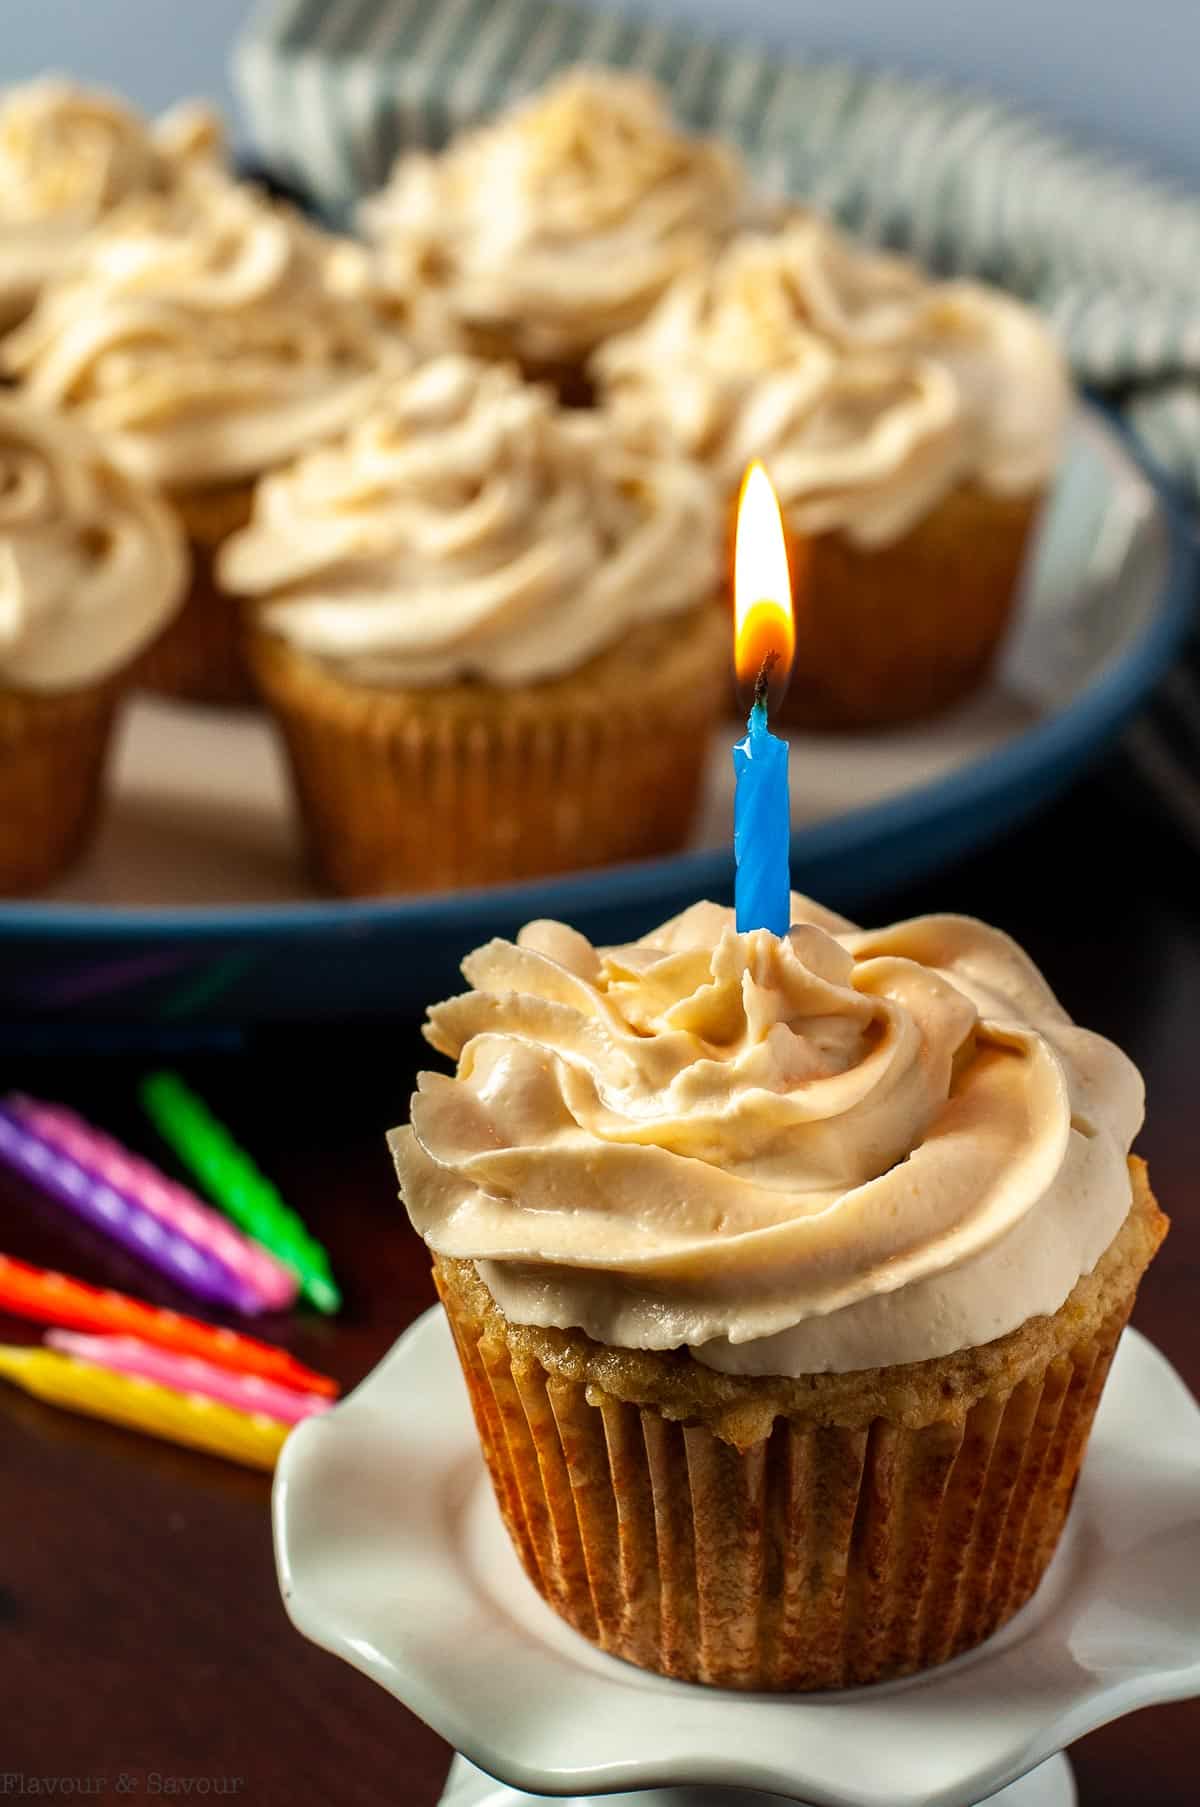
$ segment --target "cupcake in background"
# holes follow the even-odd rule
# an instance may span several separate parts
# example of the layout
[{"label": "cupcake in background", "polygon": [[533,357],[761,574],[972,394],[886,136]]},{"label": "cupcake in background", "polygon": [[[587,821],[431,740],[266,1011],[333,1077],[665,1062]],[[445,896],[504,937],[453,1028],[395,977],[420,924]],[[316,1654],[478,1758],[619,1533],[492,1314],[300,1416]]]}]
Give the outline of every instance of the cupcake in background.
[{"label": "cupcake in background", "polygon": [[77,422],[51,415],[17,395],[0,396],[0,893],[34,890],[51,880],[81,848],[94,821],[115,705],[139,653],[160,633],[182,601],[187,581],[187,547],[173,514],[160,499],[118,468],[98,441]]},{"label": "cupcake in background", "polygon": [[779,232],[744,235],[708,269],[680,279],[643,327],[602,347],[592,365],[601,392],[637,436],[673,445],[704,461],[732,497],[748,457],[762,456],[780,496],[797,566],[797,657],[787,718],[817,727],[872,727],[933,714],[970,692],[990,665],[1011,617],[1033,529],[1059,459],[1070,394],[1064,361],[1047,327],[1024,305],[979,283],[930,281],[910,263],[856,245],[817,216],[799,216]]},{"label": "cupcake in background", "polygon": [[1071,1023],[1032,963],[1006,935],[963,917],[928,916],[867,932],[796,896],[789,934],[736,933],[732,911],[701,902],[628,947],[598,948],[561,922],[533,922],[513,944],[494,939],[463,964],[471,990],[431,1009],[426,1035],[457,1074],[421,1074],[408,1126],[391,1137],[404,1202],[432,1257],[501,1513],[529,1578],[559,1615],[608,1652],[666,1675],[733,1688],[793,1691],[857,1686],[928,1668],[979,1644],[1030,1599],[1058,1544],[1109,1365],[1140,1281],[1168,1227],[1130,1145],[1143,1120],[1142,1079],[1115,1045]]},{"label": "cupcake in background", "polygon": [[400,156],[386,188],[362,206],[362,224],[403,293],[411,294],[415,278],[435,293],[440,310],[464,332],[468,349],[521,363],[527,374],[554,380],[568,400],[585,399],[585,360],[604,339],[643,320],[675,276],[702,263],[732,228],[744,196],[744,174],[736,152],[718,140],[687,135],[672,120],[664,94],[645,76],[577,67],[488,124],[458,136],[441,154],[409,153]]},{"label": "cupcake in background", "polygon": [[197,171],[173,192],[129,200],[91,234],[68,270],[45,289],[33,314],[3,343],[4,364],[36,401],[77,416],[100,435],[116,461],[135,479],[156,485],[169,497],[193,549],[193,583],[188,602],[170,634],[153,650],[141,675],[150,686],[205,701],[246,700],[250,692],[237,641],[237,609],[214,576],[214,555],[221,542],[248,519],[255,478],[352,421],[372,393],[392,344],[370,300],[369,259],[361,247],[316,230],[290,210],[212,170]]},{"label": "cupcake in background", "polygon": [[507,881],[664,852],[685,840],[698,797],[708,739],[728,682],[728,629],[713,601],[721,580],[719,509],[706,474],[678,456],[649,458],[631,450],[604,412],[571,410],[513,369],[457,354],[393,377],[373,408],[343,436],[260,483],[250,525],[227,541],[218,564],[222,584],[250,599],[247,653],[260,689],[282,728],[315,861],[325,880],[346,893],[415,891]]},{"label": "cupcake in background", "polygon": [[43,286],[69,263],[83,235],[128,197],[144,192],[167,193],[198,164],[219,164],[223,157],[222,132],[214,113],[196,102],[177,107],[153,124],[116,96],[49,76],[0,93],[0,330],[7,330],[29,312]]}]

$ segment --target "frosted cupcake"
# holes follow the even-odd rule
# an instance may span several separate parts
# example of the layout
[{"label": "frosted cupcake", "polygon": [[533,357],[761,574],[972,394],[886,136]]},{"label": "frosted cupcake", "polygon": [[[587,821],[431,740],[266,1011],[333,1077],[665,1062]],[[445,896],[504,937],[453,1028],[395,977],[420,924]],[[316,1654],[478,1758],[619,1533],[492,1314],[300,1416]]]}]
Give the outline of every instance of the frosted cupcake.
[{"label": "frosted cupcake", "polygon": [[729,628],[712,602],[720,580],[720,514],[707,476],[680,458],[651,459],[631,451],[603,413],[573,411],[511,368],[453,355],[394,378],[373,408],[344,436],[261,482],[251,523],[224,547],[220,581],[251,600],[247,649],[256,680],[282,727],[316,863],[327,881],[351,894],[501,882],[664,851],[685,838],[697,798],[708,736],[727,682]]},{"label": "frosted cupcake", "polygon": [[44,78],[0,93],[0,331],[9,328],[28,312],[44,284],[62,271],[77,250],[81,237],[123,200],[134,194],[171,189],[197,163],[219,160],[222,136],[214,115],[199,105],[180,106],[153,125],[115,96],[58,78]]},{"label": "frosted cupcake", "polygon": [[211,172],[196,174],[175,193],[129,201],[93,233],[67,273],[46,288],[33,315],[4,344],[5,364],[37,401],[71,412],[97,431],[124,470],[166,491],[193,546],[193,591],[172,635],[158,646],[144,674],[147,683],[205,700],[234,700],[248,694],[236,638],[236,608],[214,579],[213,556],[220,542],[249,517],[254,478],[347,424],[369,398],[389,349],[368,298],[365,254],[357,247],[319,232],[254,190]]},{"label": "frosted cupcake", "polygon": [[156,637],[181,602],[187,578],[186,545],[172,514],[158,498],[118,470],[99,443],[77,423],[49,415],[16,396],[0,396],[0,893],[38,888],[65,866],[82,845],[94,820],[112,717],[123,679],[141,650]]},{"label": "frosted cupcake", "polygon": [[530,1579],[560,1615],[607,1651],[668,1675],[732,1687],[791,1691],[857,1685],[929,1667],[980,1643],[1031,1597],[1058,1542],[1110,1360],[1143,1273],[1168,1227],[1129,1148],[1143,1118],[1142,1080],[1117,1047],[1071,1023],[1028,958],[1004,934],[964,917],[930,916],[867,932],[796,896],[790,935],[736,934],[731,911],[700,903],[631,946],[600,950],[563,924],[543,921],[476,951],[463,966],[472,990],[430,1011],[427,1038],[458,1065],[455,1077],[421,1074],[409,1126],[390,1138],[409,1217],[430,1248],[501,1511]]},{"label": "frosted cupcake", "polygon": [[1069,395],[1063,360],[1049,332],[1031,311],[997,291],[968,282],[934,283],[909,263],[857,247],[820,218],[802,215],[777,234],[748,235],[735,242],[710,269],[680,280],[644,327],[603,347],[593,363],[602,392],[636,432],[672,443],[706,462],[731,496],[750,456],[766,461],[791,531],[799,588],[797,661],[790,702],[791,717],[818,726],[872,726],[931,713],[964,696],[987,670],[1010,619],[1032,531],[1059,458]]},{"label": "frosted cupcake", "polygon": [[605,337],[641,322],[675,277],[701,263],[732,226],[743,196],[743,171],[734,150],[714,140],[686,135],[674,124],[660,89],[643,77],[598,69],[576,68],[488,125],[458,137],[438,156],[410,152],[399,159],[386,188],[363,207],[363,224],[407,293],[418,270],[476,351],[519,360],[530,374],[552,377],[570,398],[578,400],[584,360]]}]

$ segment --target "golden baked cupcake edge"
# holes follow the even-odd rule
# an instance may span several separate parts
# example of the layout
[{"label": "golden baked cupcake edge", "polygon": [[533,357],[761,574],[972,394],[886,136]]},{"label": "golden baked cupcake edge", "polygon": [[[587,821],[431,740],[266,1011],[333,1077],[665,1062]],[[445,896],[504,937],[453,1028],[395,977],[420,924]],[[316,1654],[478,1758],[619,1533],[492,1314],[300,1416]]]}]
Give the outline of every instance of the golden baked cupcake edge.
[{"label": "golden baked cupcake edge", "polygon": [[664,852],[683,843],[697,804],[709,738],[728,680],[728,629],[719,608],[720,522],[711,483],[700,469],[677,457],[651,461],[628,448],[603,412],[565,409],[549,387],[528,383],[517,370],[457,353],[395,375],[352,429],[260,483],[251,522],[223,548],[220,581],[247,599],[248,651],[258,684],[281,726],[318,871],[338,889],[358,894],[503,882]]},{"label": "golden baked cupcake edge", "polygon": [[775,231],[742,234],[709,267],[680,278],[641,328],[607,342],[590,366],[599,392],[647,443],[674,444],[706,463],[731,498],[748,457],[762,457],[781,496],[797,565],[797,665],[787,712],[791,720],[810,727],[871,728],[933,714],[967,694],[989,667],[1010,621],[1031,536],[1060,456],[1070,394],[1064,361],[1048,328],[1022,303],[977,283],[932,281],[909,262],[856,245],[816,214],[797,214]]},{"label": "golden baked cupcake edge", "polygon": [[237,608],[215,579],[214,556],[221,541],[248,518],[255,478],[346,425],[365,405],[398,345],[372,304],[365,251],[332,237],[218,169],[203,165],[170,192],[129,198],[94,230],[68,268],[45,288],[31,316],[2,343],[3,364],[36,402],[75,415],[101,436],[112,457],[135,478],[159,487],[176,510],[193,547],[193,591],[170,639],[156,648],[143,674],[146,683],[208,702],[246,700],[250,692],[237,644]]},{"label": "golden baked cupcake edge", "polygon": [[85,843],[95,821],[109,736],[119,696],[132,680],[138,656],[166,629],[182,601],[189,574],[186,545],[173,513],[153,492],[131,479],[112,462],[105,447],[77,422],[49,414],[19,395],[0,395],[0,815],[0,893],[36,890],[58,875]]},{"label": "golden baked cupcake edge", "polygon": [[514,944],[492,941],[463,963],[472,990],[430,1010],[427,1036],[458,1072],[421,1075],[409,1125],[390,1138],[408,1214],[430,1248],[501,1512],[531,1581],[562,1616],[605,1650],[668,1675],[737,1688],[795,1691],[861,1685],[936,1665],[984,1640],[1031,1597],[1057,1546],[1109,1364],[1141,1278],[1168,1226],[1129,1147],[1142,1121],[1142,1081],[1115,1046],[1070,1022],[1032,963],[1005,935],[965,918],[933,916],[866,932],[795,896],[789,936],[734,932],[731,912],[702,903],[628,947],[596,948],[562,923],[531,923]]}]

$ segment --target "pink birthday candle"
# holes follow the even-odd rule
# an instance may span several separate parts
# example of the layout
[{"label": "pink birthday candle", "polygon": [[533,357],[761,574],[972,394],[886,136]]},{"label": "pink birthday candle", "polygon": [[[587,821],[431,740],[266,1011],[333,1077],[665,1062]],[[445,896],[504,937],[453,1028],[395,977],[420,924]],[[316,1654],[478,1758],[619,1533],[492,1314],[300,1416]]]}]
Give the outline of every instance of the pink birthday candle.
[{"label": "pink birthday candle", "polygon": [[233,1372],[196,1357],[168,1351],[128,1336],[88,1336],[54,1328],[46,1334],[45,1344],[78,1360],[227,1405],[245,1413],[258,1414],[290,1425],[329,1409],[331,1401],[279,1385],[256,1375]]},{"label": "pink birthday candle", "polygon": [[274,1256],[238,1231],[223,1215],[208,1206],[186,1187],[176,1182],[65,1107],[16,1094],[6,1101],[42,1138],[196,1246],[209,1251],[261,1300],[264,1310],[285,1309],[294,1304],[299,1286],[295,1274]]}]

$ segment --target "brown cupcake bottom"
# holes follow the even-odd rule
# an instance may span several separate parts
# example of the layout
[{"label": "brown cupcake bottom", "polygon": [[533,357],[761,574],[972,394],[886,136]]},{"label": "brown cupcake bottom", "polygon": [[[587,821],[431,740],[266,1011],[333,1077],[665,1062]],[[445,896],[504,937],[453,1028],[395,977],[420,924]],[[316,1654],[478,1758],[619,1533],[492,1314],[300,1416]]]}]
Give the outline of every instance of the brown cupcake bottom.
[{"label": "brown cupcake bottom", "polygon": [[1000,645],[1013,610],[1028,546],[1041,504],[1041,496],[1000,497],[966,485],[953,492],[919,524],[895,543],[864,550],[840,532],[793,540],[797,593],[797,644],[793,680],[780,717],[785,722],[816,729],[864,729],[894,725],[934,714],[962,699],[982,681]]},{"label": "brown cupcake bottom", "polygon": [[606,1651],[671,1677],[743,1689],[802,1691],[866,1684],[928,1668],[972,1648],[1004,1624],[1034,1594],[1059,1540],[1106,1375],[1140,1279],[1168,1227],[1135,1160],[1133,1208],[1112,1246],[1052,1318],[1035,1319],[986,1347],[919,1364],[789,1381],[717,1375],[686,1354],[612,1351],[576,1332],[540,1331],[507,1323],[470,1263],[434,1257],[435,1277],[453,1332],[501,1514],[533,1586],[566,1621]]},{"label": "brown cupcake bottom", "polygon": [[0,690],[0,895],[40,889],[70,865],[85,845],[97,817],[102,779],[119,689],[110,682],[63,694],[46,694]]},{"label": "brown cupcake bottom", "polygon": [[353,684],[276,636],[250,629],[246,650],[255,677],[282,730],[315,863],[323,879],[347,894],[412,892],[510,881],[652,855],[679,846],[685,839],[697,806],[709,736],[725,692],[728,630],[719,610],[706,605],[671,620],[645,625],[564,678],[510,689],[474,683],[441,688],[390,690]]},{"label": "brown cupcake bottom", "polygon": [[242,651],[241,604],[216,581],[215,562],[222,541],[249,521],[254,485],[242,483],[218,488],[175,494],[169,498],[187,533],[191,556],[191,579],[184,605],[138,663],[136,681],[147,689],[186,700],[217,705],[240,705],[255,702],[255,693]]}]

